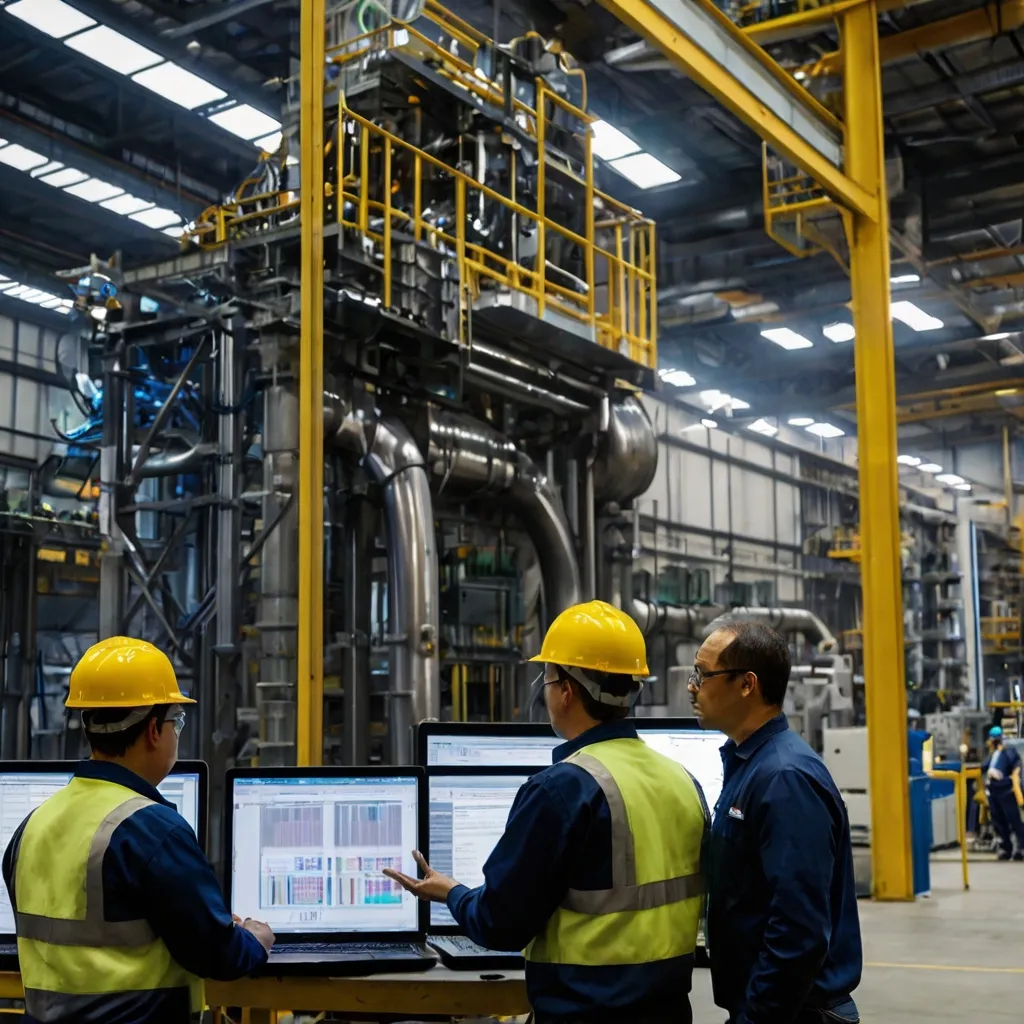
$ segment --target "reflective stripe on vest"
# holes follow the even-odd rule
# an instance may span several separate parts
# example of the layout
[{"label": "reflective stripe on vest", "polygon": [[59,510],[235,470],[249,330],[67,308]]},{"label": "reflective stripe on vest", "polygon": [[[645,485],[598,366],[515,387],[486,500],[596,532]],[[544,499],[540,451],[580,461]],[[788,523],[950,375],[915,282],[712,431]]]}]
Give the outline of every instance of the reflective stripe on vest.
[{"label": "reflective stripe on vest", "polygon": [[611,887],[604,890],[569,889],[559,907],[523,953],[529,962],[590,966],[616,966],[671,960],[692,954],[696,946],[703,891],[700,875],[701,848],[708,815],[698,787],[681,766],[650,749],[642,740],[624,738],[592,744],[566,759],[588,773],[600,787],[608,805],[611,824]]},{"label": "reflective stripe on vest", "polygon": [[569,890],[561,905],[565,909],[592,915],[647,910],[701,896],[703,892],[703,882],[699,872],[637,885],[634,838],[622,793],[607,767],[594,757],[578,752],[565,760],[578,765],[590,774],[601,788],[609,807],[611,820],[612,870],[612,888],[604,890]]},{"label": "reflective stripe on vest", "polygon": [[16,918],[18,938],[34,940],[54,945],[133,948],[150,945],[157,937],[146,919],[112,922],[104,920],[103,862],[115,829],[136,812],[153,803],[149,798],[139,796],[123,802],[105,817],[94,835],[89,849],[85,878],[86,916],[82,920],[47,917],[18,911]]},{"label": "reflective stripe on vest", "polygon": [[122,922],[105,920],[103,862],[117,827],[154,802],[117,783],[77,777],[33,812],[20,835],[18,847],[13,850],[13,898],[18,936],[18,948],[27,1012],[41,1022],[106,1023],[123,1019],[138,1019],[140,1012],[167,1012],[167,1019],[186,1019],[204,1006],[203,982],[179,965],[145,919]]}]

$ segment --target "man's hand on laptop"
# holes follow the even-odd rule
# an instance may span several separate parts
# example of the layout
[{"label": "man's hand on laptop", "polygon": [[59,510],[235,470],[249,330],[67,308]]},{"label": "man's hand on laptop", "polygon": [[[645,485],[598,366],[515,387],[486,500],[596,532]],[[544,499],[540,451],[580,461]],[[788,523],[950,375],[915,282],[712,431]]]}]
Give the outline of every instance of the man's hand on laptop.
[{"label": "man's hand on laptop", "polygon": [[433,870],[419,851],[413,851],[413,856],[423,873],[423,879],[414,878],[392,869],[384,869],[383,874],[401,884],[405,889],[424,901],[445,902],[450,891],[460,883]]},{"label": "man's hand on laptop", "polygon": [[253,934],[268,952],[272,949],[275,941],[275,937],[270,927],[265,923],[247,917],[241,924],[241,927]]}]

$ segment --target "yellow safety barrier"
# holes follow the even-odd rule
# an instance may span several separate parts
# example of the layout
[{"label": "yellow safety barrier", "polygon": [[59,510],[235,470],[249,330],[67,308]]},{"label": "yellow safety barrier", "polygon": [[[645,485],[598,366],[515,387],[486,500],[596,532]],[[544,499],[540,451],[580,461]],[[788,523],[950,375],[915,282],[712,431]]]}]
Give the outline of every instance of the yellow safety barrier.
[{"label": "yellow safety barrier", "polygon": [[958,844],[960,848],[964,891],[969,890],[969,875],[966,836],[966,809],[967,805],[966,784],[969,779],[975,779],[980,780],[980,770],[978,766],[962,768],[958,771],[946,770],[932,770],[927,773],[930,778],[953,781],[956,807]]}]

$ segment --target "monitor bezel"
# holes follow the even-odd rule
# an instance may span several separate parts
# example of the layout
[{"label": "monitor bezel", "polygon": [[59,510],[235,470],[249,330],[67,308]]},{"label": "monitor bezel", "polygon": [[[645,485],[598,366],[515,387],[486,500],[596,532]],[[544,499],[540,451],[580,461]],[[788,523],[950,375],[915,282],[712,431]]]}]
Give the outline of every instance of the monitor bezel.
[{"label": "monitor bezel", "polygon": [[[226,903],[230,911],[232,905],[233,795],[235,780],[249,778],[376,778],[384,780],[411,776],[416,779],[417,802],[416,819],[416,848],[423,851],[428,836],[424,834],[425,818],[422,810],[426,796],[426,774],[420,765],[404,766],[362,767],[279,767],[233,768],[226,772],[224,806],[224,890]],[[334,941],[371,942],[423,941],[426,933],[427,903],[417,900],[416,928],[407,930],[378,932],[358,931],[282,931],[275,933],[289,943],[310,943]]]},{"label": "monitor bezel", "polygon": [[[424,844],[421,849],[430,864],[430,829],[429,824],[430,784],[438,779],[478,777],[532,777],[545,769],[528,766],[506,766],[483,770],[467,766],[455,766],[443,771],[439,766],[427,772],[427,803],[426,820],[424,824]],[[424,902],[427,933],[431,935],[461,935],[464,931],[457,922],[452,925],[436,925],[431,922],[430,910],[433,904]],[[462,881],[456,878],[457,883]]]}]

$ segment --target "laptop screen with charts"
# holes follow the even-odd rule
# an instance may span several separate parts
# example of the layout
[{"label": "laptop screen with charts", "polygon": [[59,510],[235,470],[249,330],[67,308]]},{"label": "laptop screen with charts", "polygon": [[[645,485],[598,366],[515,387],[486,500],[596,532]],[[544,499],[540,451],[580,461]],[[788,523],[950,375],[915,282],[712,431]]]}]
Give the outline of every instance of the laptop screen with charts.
[{"label": "laptop screen with charts", "polygon": [[[429,808],[428,861],[434,869],[472,888],[483,884],[483,867],[504,831],[511,807],[519,788],[527,781],[528,772],[482,772],[469,774],[432,774],[428,780]],[[431,903],[429,924],[431,932],[459,931],[458,926],[445,904]]]},{"label": "laptop screen with charts", "polygon": [[419,814],[422,773],[416,768],[376,769],[266,769],[233,769],[227,779],[228,814],[227,819],[228,896],[232,912],[243,918],[250,917],[265,921],[278,936],[313,941],[328,935],[369,939],[417,938],[422,934],[419,901],[381,873],[384,868],[395,868],[415,877],[418,873],[411,852],[420,846]]},{"label": "laptop screen with charts", "polygon": [[[0,850],[5,850],[12,836],[24,819],[47,799],[68,784],[73,776],[77,761],[59,761],[9,762],[0,762]],[[183,761],[177,763],[169,776],[157,787],[164,798],[171,802],[196,833],[201,846],[205,844],[208,784],[207,764],[200,761]],[[12,941],[15,931],[14,917],[6,887],[0,884],[0,938]]]}]

